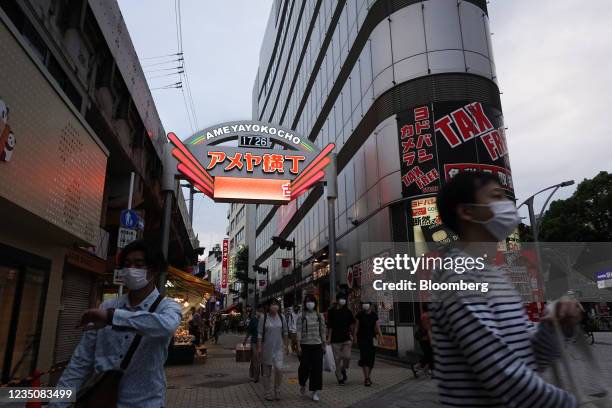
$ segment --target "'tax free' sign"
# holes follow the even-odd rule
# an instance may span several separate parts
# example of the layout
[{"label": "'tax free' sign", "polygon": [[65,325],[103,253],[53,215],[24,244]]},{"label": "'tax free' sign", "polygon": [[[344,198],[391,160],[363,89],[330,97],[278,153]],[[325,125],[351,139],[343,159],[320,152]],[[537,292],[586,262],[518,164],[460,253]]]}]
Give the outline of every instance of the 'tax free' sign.
[{"label": "'tax free' sign", "polygon": [[456,110],[447,115],[440,118],[435,121],[434,126],[436,132],[440,132],[449,145],[454,148],[469,140],[476,138],[480,138],[492,160],[496,160],[500,157],[505,156],[508,152],[503,129],[495,129],[493,125],[485,113],[480,102],[474,102]]}]

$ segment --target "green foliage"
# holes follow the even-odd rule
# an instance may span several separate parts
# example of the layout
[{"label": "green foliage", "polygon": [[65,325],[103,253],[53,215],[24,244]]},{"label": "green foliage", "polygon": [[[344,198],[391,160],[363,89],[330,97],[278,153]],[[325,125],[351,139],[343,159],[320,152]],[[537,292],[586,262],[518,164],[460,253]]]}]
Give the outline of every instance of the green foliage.
[{"label": "green foliage", "polygon": [[248,272],[248,246],[241,246],[238,250],[235,256],[234,267],[235,265],[236,276],[240,272]]},{"label": "green foliage", "polygon": [[564,200],[556,200],[551,203],[549,211],[547,211],[542,219],[539,236],[541,241],[556,242],[612,242],[612,174],[602,171],[592,179],[586,179],[581,182],[572,196]]}]

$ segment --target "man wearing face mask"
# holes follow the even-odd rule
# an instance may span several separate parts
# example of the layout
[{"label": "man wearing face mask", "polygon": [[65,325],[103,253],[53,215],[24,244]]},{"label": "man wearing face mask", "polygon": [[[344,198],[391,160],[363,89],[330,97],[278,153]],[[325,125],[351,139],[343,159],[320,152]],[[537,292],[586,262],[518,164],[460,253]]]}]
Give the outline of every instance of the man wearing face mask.
[{"label": "man wearing face mask", "polygon": [[[440,400],[443,406],[476,406],[560,408],[577,406],[575,396],[546,382],[535,371],[544,367],[558,355],[559,345],[550,319],[544,319],[537,329],[527,319],[521,298],[502,270],[487,261],[495,259],[497,244],[515,230],[520,221],[514,202],[510,201],[495,175],[479,172],[465,172],[457,175],[443,186],[437,198],[438,209],[443,223],[459,235],[460,243],[445,253],[444,257],[485,257],[484,269],[476,269],[459,274],[452,270],[434,270],[433,281],[450,283],[462,280],[472,283],[489,282],[487,293],[475,291],[440,291],[431,293],[432,330],[435,360],[434,373],[439,382]],[[564,299],[558,303],[556,315],[563,327],[575,325],[581,313],[576,300]]]},{"label": "man wearing face mask", "polygon": [[[140,340],[120,380],[118,388],[118,408],[137,407],[162,407],[165,403],[166,380],[163,366],[166,360],[169,343],[182,318],[180,306],[173,300],[161,297],[155,285],[156,279],[163,262],[159,251],[152,250],[144,241],[134,241],[124,248],[119,257],[119,267],[123,269],[125,284],[129,290],[128,294],[103,302],[99,309],[90,309],[84,312],[79,324],[85,331],[82,338],[56,387],[74,388],[78,391],[92,375],[119,368],[132,344],[135,336],[140,335]],[[51,406],[65,406],[59,403]]]},{"label": "man wearing face mask", "polygon": [[331,343],[336,365],[336,370],[335,374],[339,385],[345,385],[347,378],[347,373],[346,371],[349,367],[351,354],[351,350],[354,334],[354,328],[355,320],[353,314],[349,309],[347,305],[347,296],[343,293],[339,293],[336,297],[337,301],[335,307],[330,308],[328,312],[327,339],[327,343]]}]

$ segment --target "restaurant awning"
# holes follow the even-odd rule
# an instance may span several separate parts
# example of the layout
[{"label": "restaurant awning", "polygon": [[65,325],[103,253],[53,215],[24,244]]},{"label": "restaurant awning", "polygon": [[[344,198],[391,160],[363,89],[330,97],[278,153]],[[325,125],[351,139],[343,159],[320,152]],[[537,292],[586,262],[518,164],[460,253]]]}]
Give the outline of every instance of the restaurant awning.
[{"label": "restaurant awning", "polygon": [[207,281],[190,274],[172,266],[168,266],[168,279],[172,281],[174,285],[177,285],[182,288],[186,290],[192,291],[196,291],[202,294],[207,293],[210,295],[214,295],[215,291],[215,288],[213,284]]}]

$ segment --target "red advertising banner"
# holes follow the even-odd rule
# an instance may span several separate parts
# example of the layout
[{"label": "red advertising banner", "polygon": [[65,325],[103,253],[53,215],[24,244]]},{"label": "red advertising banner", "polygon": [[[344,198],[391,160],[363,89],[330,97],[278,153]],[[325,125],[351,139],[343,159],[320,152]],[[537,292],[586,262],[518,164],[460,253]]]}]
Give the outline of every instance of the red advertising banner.
[{"label": "red advertising banner", "polygon": [[227,289],[228,283],[228,256],[229,242],[228,238],[223,240],[222,253],[222,267],[221,288],[223,289]]},{"label": "red advertising banner", "polygon": [[399,151],[401,167],[402,193],[404,197],[416,197],[436,194],[444,183],[461,171],[482,171],[496,175],[502,185],[510,195],[514,195],[503,117],[500,111],[490,104],[470,101],[456,102],[441,102],[414,107],[397,114],[399,136]]}]

